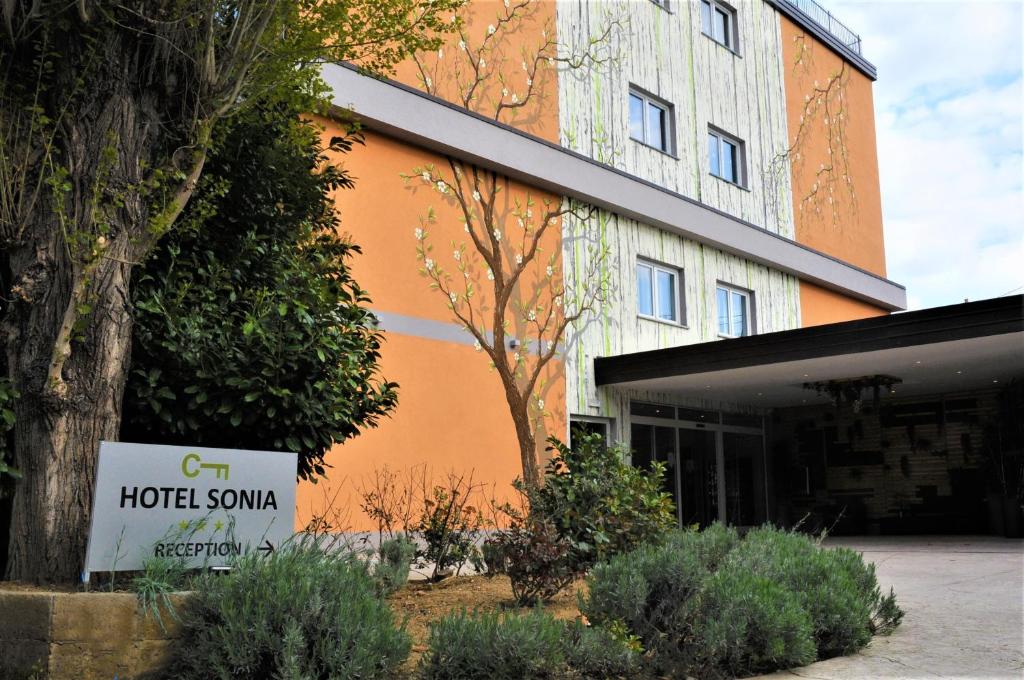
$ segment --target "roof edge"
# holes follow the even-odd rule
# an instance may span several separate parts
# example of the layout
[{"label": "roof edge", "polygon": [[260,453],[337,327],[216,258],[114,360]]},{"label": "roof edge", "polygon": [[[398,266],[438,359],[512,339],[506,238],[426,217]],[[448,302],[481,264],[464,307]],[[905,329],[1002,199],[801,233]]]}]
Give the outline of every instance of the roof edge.
[{"label": "roof edge", "polygon": [[888,315],[722,340],[594,359],[596,385],[602,386],[663,377],[688,375],[761,365],[905,347],[1019,332],[1024,334],[1024,294]]},{"label": "roof edge", "polygon": [[861,55],[845,45],[817,22],[794,5],[782,0],[764,0],[769,4],[792,21],[810,32],[823,44],[848,62],[872,81],[877,81],[877,70],[875,66]]}]

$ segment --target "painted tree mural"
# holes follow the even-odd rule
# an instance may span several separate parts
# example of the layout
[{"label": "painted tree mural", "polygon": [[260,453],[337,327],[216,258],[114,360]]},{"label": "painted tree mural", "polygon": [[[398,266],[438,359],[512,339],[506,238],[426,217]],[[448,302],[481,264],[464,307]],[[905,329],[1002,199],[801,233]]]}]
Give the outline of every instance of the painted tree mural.
[{"label": "painted tree mural", "polygon": [[[550,412],[543,397],[558,369],[556,361],[568,328],[588,314],[607,292],[601,247],[593,244],[587,271],[576,277],[586,285],[567,287],[561,268],[561,218],[589,220],[594,208],[523,187],[494,172],[448,157],[442,165],[427,165],[403,176],[411,190],[435,191],[441,201],[454,208],[466,237],[441,246],[431,239],[431,227],[439,218],[431,208],[414,231],[421,275],[443,296],[454,319],[474,337],[477,349],[486,355],[500,380],[518,439],[524,482],[532,487],[541,483],[537,447]],[[605,29],[582,50],[569,50],[557,41],[553,22],[543,20],[541,4],[532,0],[504,1],[491,22],[470,16],[458,30],[457,44],[429,53],[421,53],[414,59],[420,85],[428,93],[448,99],[494,120],[527,129],[544,124],[538,118],[560,70],[598,68],[614,61],[613,36],[623,22],[610,15]],[[536,31],[536,41],[524,36],[529,31]]]},{"label": "painted tree mural", "polygon": [[[829,220],[835,227],[841,223],[844,215],[856,210],[857,200],[850,160],[849,139],[850,108],[848,104],[850,68],[845,59],[840,61],[840,65],[831,71],[824,80],[813,79],[812,71],[815,67],[815,41],[804,34],[793,35],[795,54],[791,67],[791,77],[804,86],[805,90],[796,130],[792,132],[789,147],[775,156],[766,172],[769,182],[777,181],[781,175],[791,172],[798,177],[808,162],[818,162],[813,181],[801,191],[794,185],[796,207],[804,220],[812,217]],[[825,153],[824,157],[808,159],[809,151],[823,146]]]}]

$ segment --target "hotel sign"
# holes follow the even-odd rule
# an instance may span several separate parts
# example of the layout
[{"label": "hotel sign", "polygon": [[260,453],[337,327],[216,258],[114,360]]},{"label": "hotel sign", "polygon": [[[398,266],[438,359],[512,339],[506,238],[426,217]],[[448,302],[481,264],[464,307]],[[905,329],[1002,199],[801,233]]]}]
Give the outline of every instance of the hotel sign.
[{"label": "hotel sign", "polygon": [[293,453],[101,442],[84,578],[92,571],[120,571],[141,569],[148,558],[159,557],[181,558],[188,566],[223,566],[236,556],[252,550],[270,551],[293,534],[297,455]]}]

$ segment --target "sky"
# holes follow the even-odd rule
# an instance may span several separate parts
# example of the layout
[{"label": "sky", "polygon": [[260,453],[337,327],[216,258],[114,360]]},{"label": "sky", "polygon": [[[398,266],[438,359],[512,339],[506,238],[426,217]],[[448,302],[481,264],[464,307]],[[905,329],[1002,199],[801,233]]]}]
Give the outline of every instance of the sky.
[{"label": "sky", "polygon": [[1024,143],[1022,139],[1024,54],[1022,50],[1024,0],[996,2],[982,1],[818,0],[863,39],[863,55],[879,69],[874,94],[888,277],[907,287],[909,310],[1024,292]]}]

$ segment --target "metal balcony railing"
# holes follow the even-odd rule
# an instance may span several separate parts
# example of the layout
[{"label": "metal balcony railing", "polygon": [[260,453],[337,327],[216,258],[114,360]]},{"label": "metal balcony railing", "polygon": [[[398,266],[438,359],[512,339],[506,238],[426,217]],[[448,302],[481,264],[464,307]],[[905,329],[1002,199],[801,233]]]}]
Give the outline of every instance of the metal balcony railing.
[{"label": "metal balcony railing", "polygon": [[859,55],[862,55],[861,37],[837,19],[827,10],[813,0],[781,0],[794,7],[806,15],[826,30],[838,40]]}]

